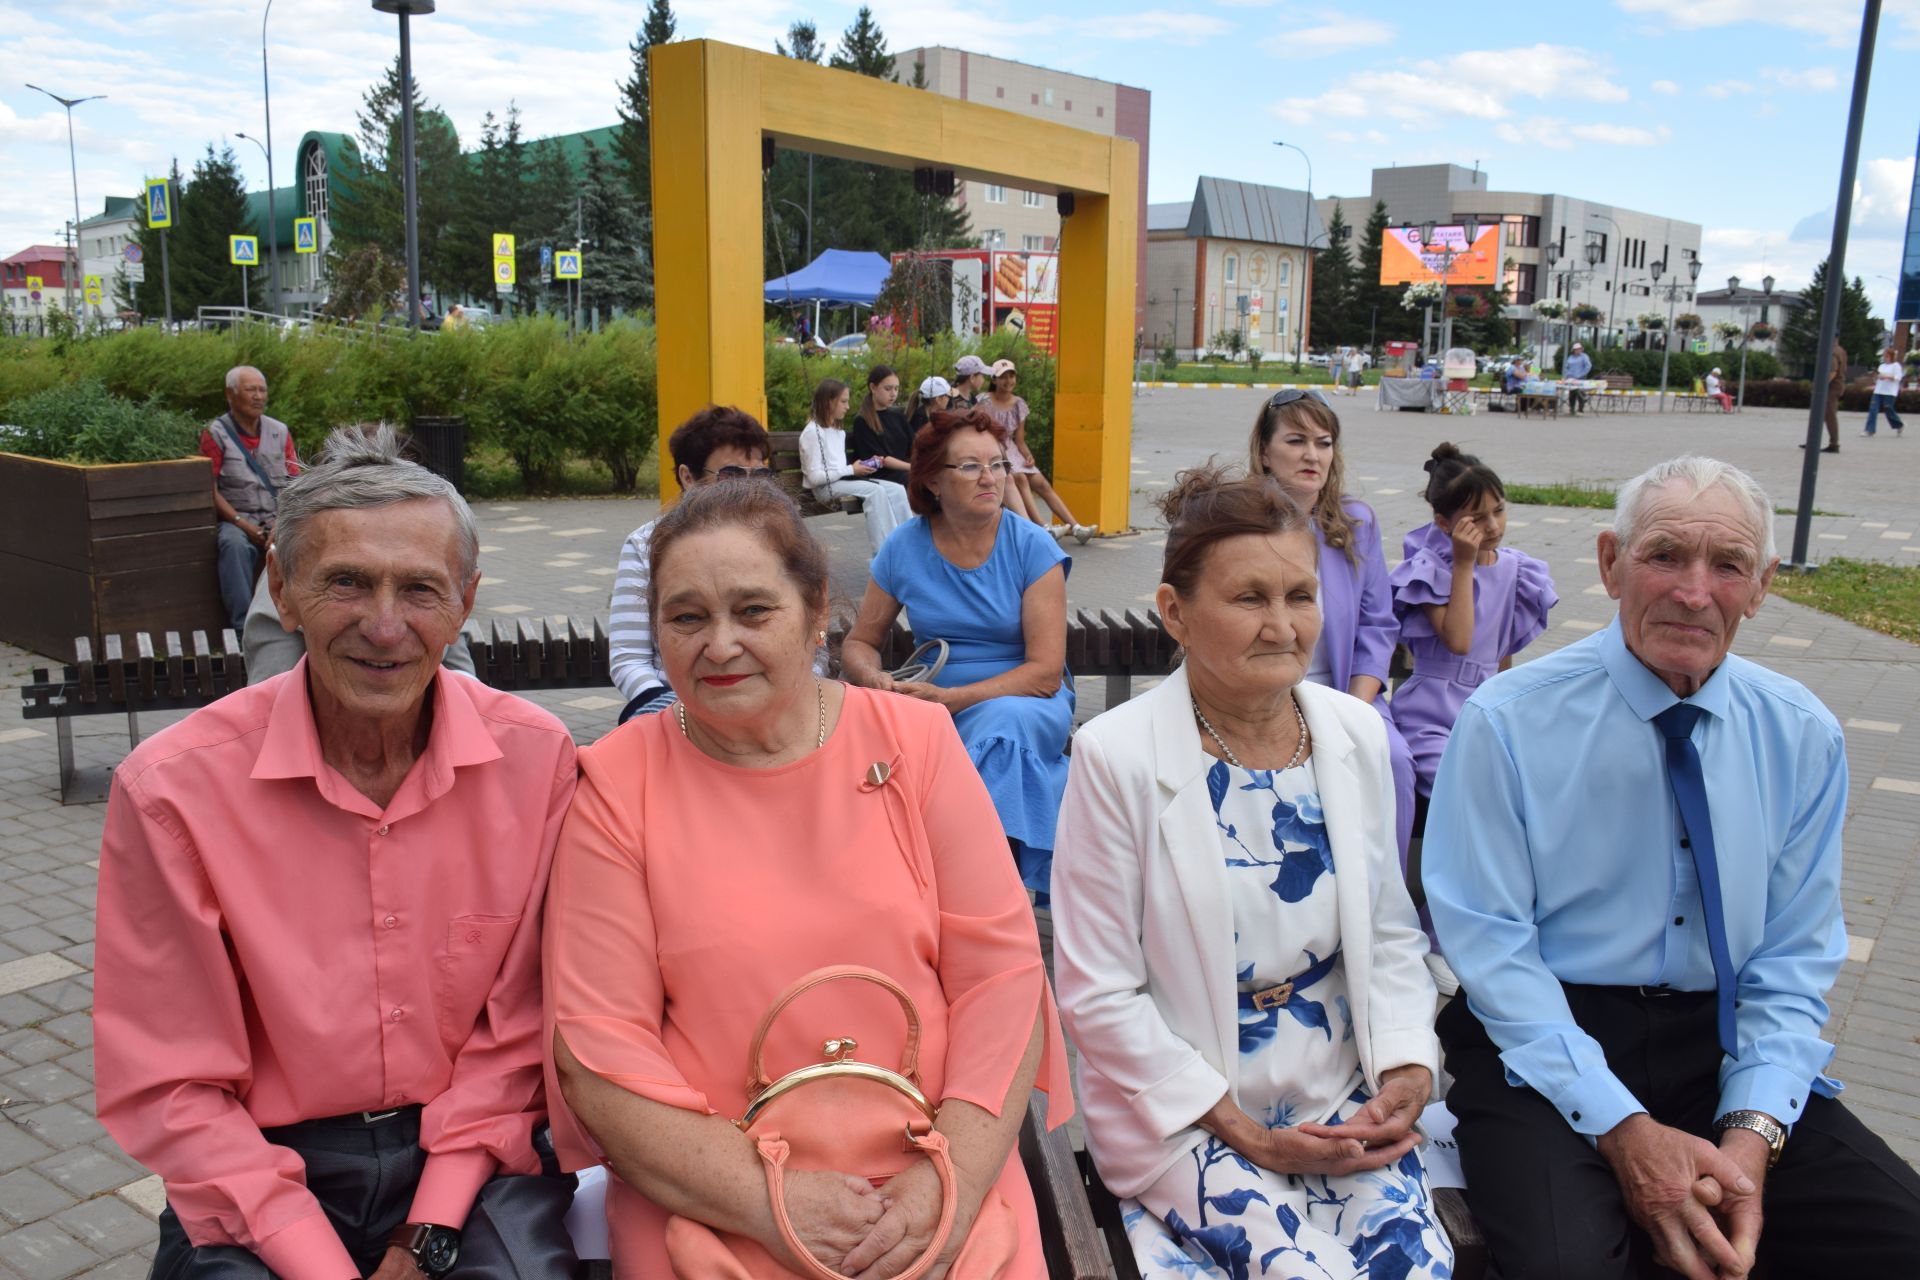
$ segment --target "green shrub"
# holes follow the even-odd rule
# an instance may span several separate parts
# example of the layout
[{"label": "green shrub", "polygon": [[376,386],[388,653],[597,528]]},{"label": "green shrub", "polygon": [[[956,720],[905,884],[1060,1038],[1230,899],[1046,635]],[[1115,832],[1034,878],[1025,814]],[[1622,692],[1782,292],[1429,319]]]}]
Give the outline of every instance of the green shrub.
[{"label": "green shrub", "polygon": [[99,379],[90,379],[53,387],[0,408],[0,418],[17,428],[6,447],[31,456],[82,463],[130,463],[188,458],[196,454],[200,425],[192,416],[164,408],[154,396],[140,403],[112,394]]},{"label": "green shrub", "polygon": [[[1662,351],[1608,348],[1591,352],[1595,378],[1610,373],[1623,373],[1634,377],[1636,387],[1657,388],[1661,383]],[[1737,385],[1740,363],[1738,350],[1700,355],[1676,350],[1671,355],[1667,380],[1669,388],[1689,389],[1695,378],[1703,378],[1715,367],[1721,368],[1723,378]],[[1780,367],[1772,353],[1749,350],[1747,361],[1747,379],[1750,393],[1753,382],[1779,376]]]}]

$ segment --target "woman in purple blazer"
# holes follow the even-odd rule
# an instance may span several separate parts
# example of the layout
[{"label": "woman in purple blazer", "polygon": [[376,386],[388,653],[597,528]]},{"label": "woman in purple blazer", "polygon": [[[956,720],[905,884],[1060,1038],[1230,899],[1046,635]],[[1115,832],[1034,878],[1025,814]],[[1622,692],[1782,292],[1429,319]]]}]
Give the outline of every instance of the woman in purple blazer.
[{"label": "woman in purple blazer", "polygon": [[1262,407],[1250,438],[1250,469],[1272,475],[1294,501],[1311,516],[1319,540],[1318,571],[1323,628],[1306,680],[1343,690],[1373,705],[1387,725],[1395,792],[1395,831],[1404,872],[1413,817],[1415,776],[1411,752],[1390,715],[1384,694],[1398,629],[1379,528],[1371,507],[1344,494],[1344,467],[1338,446],[1340,427],[1337,416],[1317,391],[1281,390]]}]

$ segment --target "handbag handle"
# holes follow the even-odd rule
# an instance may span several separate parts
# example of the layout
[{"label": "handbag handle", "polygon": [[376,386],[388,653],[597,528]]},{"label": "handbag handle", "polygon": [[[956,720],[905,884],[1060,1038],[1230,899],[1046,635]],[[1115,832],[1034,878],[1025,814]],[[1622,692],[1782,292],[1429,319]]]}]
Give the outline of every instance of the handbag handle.
[{"label": "handbag handle", "polygon": [[[915,1263],[895,1276],[895,1280],[918,1280],[937,1262],[953,1231],[957,1210],[957,1183],[946,1137],[937,1131],[919,1134],[906,1130],[906,1144],[928,1156],[941,1182],[941,1208],[933,1237]],[[759,1137],[755,1143],[764,1163],[774,1217],[783,1240],[807,1274],[817,1280],[850,1280],[845,1275],[820,1263],[797,1237],[789,1217],[784,1192],[784,1167],[789,1151],[788,1145],[775,1134]]]},{"label": "handbag handle", "polygon": [[764,1066],[764,1041],[778,1015],[794,1000],[811,989],[829,982],[852,979],[870,982],[890,992],[899,1002],[907,1024],[907,1034],[898,1074],[918,1084],[917,1063],[921,1027],[918,1011],[909,994],[896,982],[884,974],[864,966],[842,965],[823,967],[801,977],[775,999],[761,1019],[750,1042],[747,1096],[751,1101],[772,1084]]}]

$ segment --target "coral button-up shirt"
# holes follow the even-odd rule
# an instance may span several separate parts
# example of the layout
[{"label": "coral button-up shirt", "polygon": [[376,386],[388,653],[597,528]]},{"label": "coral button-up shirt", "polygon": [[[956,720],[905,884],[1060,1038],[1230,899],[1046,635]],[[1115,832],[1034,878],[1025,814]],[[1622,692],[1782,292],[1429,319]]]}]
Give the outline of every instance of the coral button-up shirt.
[{"label": "coral button-up shirt", "polygon": [[307,1186],[302,1158],[260,1131],[314,1118],[422,1104],[420,1145],[428,1154],[408,1218],[459,1227],[481,1186],[498,1171],[537,1172],[530,1132],[544,1114],[539,925],[552,853],[576,783],[575,747],[565,727],[539,707],[443,669],[435,679],[429,744],[384,810],[323,761],[302,662],[287,674],[232,694],[142,743],[115,772],[100,863],[95,1009],[98,1119],[127,1152],[164,1177],[168,1198],[193,1244],[244,1246],[286,1280],[343,1280],[360,1274]]}]

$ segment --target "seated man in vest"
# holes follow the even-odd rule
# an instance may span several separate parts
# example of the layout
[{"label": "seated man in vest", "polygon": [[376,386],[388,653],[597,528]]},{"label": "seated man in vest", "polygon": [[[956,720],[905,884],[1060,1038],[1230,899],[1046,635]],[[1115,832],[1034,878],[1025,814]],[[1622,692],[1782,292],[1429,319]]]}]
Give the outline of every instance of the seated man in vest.
[{"label": "seated man in vest", "polygon": [[223,610],[237,639],[242,633],[247,610],[271,535],[280,491],[299,470],[291,434],[286,424],[265,415],[267,383],[260,371],[248,365],[230,369],[224,382],[229,411],[210,422],[201,437],[200,452],[212,461],[217,528],[217,569]]},{"label": "seated man in vest", "polygon": [[162,1280],[416,1280],[420,1276],[568,1280],[576,1263],[564,1221],[573,1182],[547,1166],[540,970],[542,904],[554,846],[575,785],[575,749],[567,730],[543,709],[443,669],[440,659],[471,610],[479,576],[473,514],[446,480],[400,458],[393,432],[335,431],[320,461],[283,489],[267,573],[282,617],[303,630],[306,653],[287,674],[233,693],[146,740],[116,771],[101,844],[95,1001],[97,1117],[123,1148],[164,1179],[167,1197],[153,1273]]}]

